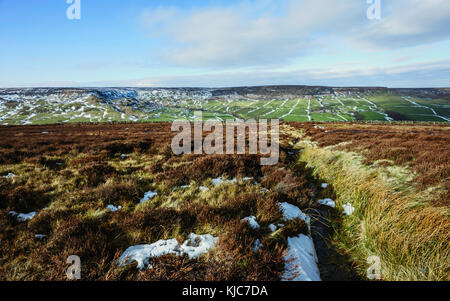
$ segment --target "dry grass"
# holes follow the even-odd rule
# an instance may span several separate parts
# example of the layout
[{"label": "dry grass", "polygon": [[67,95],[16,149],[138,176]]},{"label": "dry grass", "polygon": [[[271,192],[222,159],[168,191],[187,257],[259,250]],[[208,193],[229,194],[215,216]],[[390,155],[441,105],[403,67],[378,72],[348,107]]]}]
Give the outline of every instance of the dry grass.
[{"label": "dry grass", "polygon": [[[305,224],[293,221],[274,238],[267,225],[282,223],[282,218],[277,203],[282,199],[299,204],[297,197],[308,198],[307,181],[301,176],[293,176],[284,160],[276,167],[261,169],[258,155],[212,156],[184,155],[175,157],[170,150],[171,124],[112,124],[106,125],[71,125],[0,127],[0,227],[0,280],[65,280],[66,258],[72,254],[80,256],[82,263],[82,279],[87,280],[279,280],[284,268],[284,252],[287,246],[286,236],[306,231]],[[182,242],[190,233],[209,234],[219,237],[220,242],[214,250],[196,259],[165,256],[154,260],[152,270],[138,271],[134,265],[118,268],[117,259],[128,246],[151,243],[158,240],[176,238]],[[260,192],[261,187],[248,182],[213,186],[210,178],[221,177],[230,178],[252,177],[260,182],[265,176],[271,179],[262,183],[270,188],[280,186],[276,191],[264,194]],[[28,222],[19,222],[7,213],[11,210],[24,213],[37,210],[37,216]],[[256,216],[261,226],[257,231],[240,220],[250,215]],[[158,190],[158,196],[144,204],[138,204],[145,191]],[[122,206],[122,210],[113,213],[106,209],[107,204]],[[263,244],[257,253],[252,250],[257,238]],[[210,191],[200,192],[199,185],[209,186]],[[9,179],[2,177],[11,172],[17,176]],[[43,240],[35,238],[35,234],[47,235]],[[180,189],[180,185],[191,185],[190,189]]]},{"label": "dry grass", "polygon": [[[0,280],[65,280],[66,258],[74,253],[81,257],[83,280],[279,280],[284,267],[283,253],[286,249],[286,237],[308,232],[306,225],[299,220],[284,223],[277,202],[286,201],[303,208],[315,208],[317,197],[335,197],[339,207],[350,201],[357,210],[347,219],[340,216],[333,242],[350,256],[364,274],[367,255],[378,255],[382,258],[384,280],[449,280],[449,220],[448,207],[449,171],[449,128],[444,126],[405,125],[322,124],[328,132],[309,124],[294,123],[282,126],[280,163],[276,166],[261,168],[259,155],[174,156],[170,149],[170,124],[146,124],[70,125],[0,127]],[[197,259],[164,256],[154,261],[152,270],[137,271],[134,265],[118,268],[116,260],[128,246],[155,242],[160,239],[176,238],[181,241],[192,232],[219,236],[220,242],[215,249]],[[210,178],[220,177],[235,178],[252,177],[261,184],[255,187],[251,182],[213,186]],[[38,211],[37,217],[27,222],[19,222],[7,213],[11,210],[22,212]],[[262,228],[256,230],[241,222],[242,218],[255,215]],[[148,190],[158,191],[158,196],[143,205],[138,202]],[[294,145],[302,149],[299,163],[286,153],[294,150]],[[269,224],[285,223],[285,227],[273,233],[268,229]],[[112,213],[105,208],[109,204],[123,206],[122,210]],[[263,243],[260,252],[253,252],[252,247],[257,238]],[[331,183],[327,189],[316,191],[319,180]],[[34,238],[35,233],[48,235],[42,240]],[[13,172],[17,177],[7,179],[2,177]],[[199,186],[208,186],[210,191],[200,191]],[[190,185],[189,189],[180,189],[180,185]],[[261,187],[271,191],[262,195]]]},{"label": "dry grass", "polygon": [[[318,130],[308,126],[305,131],[318,143],[313,142],[305,136],[300,135],[298,130],[289,129],[300,141],[296,146],[302,149],[300,160],[313,168],[315,174],[331,184],[337,196],[336,200],[339,206],[349,202],[356,208],[355,213],[349,217],[343,219],[343,224],[339,225],[334,242],[348,252],[359,265],[361,273],[365,273],[367,256],[376,255],[381,258],[383,276],[384,280],[449,280],[450,262],[450,224],[447,195],[442,196],[442,191],[431,191],[427,185],[438,186],[442,184],[448,193],[448,169],[450,156],[444,159],[439,155],[432,156],[433,153],[448,153],[448,130],[444,128],[389,126],[370,127],[363,125],[325,125],[326,129]],[[406,144],[414,145],[424,141],[423,133],[428,131],[437,132],[440,138],[432,139],[435,144],[414,148],[399,150],[399,145]],[[430,182],[424,182],[422,176],[411,177],[410,169],[420,171],[424,163],[424,157],[429,158],[429,165],[437,164],[427,169]],[[381,159],[389,159],[400,165],[394,168],[391,163],[387,166],[369,163]],[[413,136],[402,133],[411,130],[419,132],[414,142]],[[348,152],[349,148],[359,150],[363,155]],[[418,160],[407,160],[410,153]],[[356,137],[349,134],[341,135],[353,130]],[[398,157],[396,162],[392,157],[393,153]],[[419,148],[426,152],[421,155]],[[334,131],[338,132],[337,138]]]},{"label": "dry grass", "polygon": [[327,129],[314,128],[312,124],[307,124],[303,127],[298,122],[292,125],[303,129],[306,135],[310,137],[313,141],[317,141],[319,146],[331,146],[346,142],[336,149],[354,151],[364,155],[364,163],[370,165],[376,163],[388,166],[407,166],[415,175],[414,180],[419,190],[424,190],[434,186],[440,186],[442,194],[434,200],[436,205],[443,205],[448,206],[450,199],[450,127],[443,125],[422,125],[400,124],[391,125],[383,124],[322,124]]}]

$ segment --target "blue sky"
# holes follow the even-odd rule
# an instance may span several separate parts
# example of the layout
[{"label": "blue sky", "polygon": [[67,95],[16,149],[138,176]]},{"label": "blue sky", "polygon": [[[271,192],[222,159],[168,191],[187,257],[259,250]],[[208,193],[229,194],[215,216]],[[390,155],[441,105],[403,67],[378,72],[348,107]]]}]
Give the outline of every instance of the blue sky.
[{"label": "blue sky", "polygon": [[381,20],[368,20],[366,13],[369,4],[364,0],[249,0],[245,1],[167,0],[81,0],[81,20],[69,20],[65,13],[70,4],[64,0],[0,0],[0,87],[46,86],[202,86],[206,87],[278,84],[297,84],[343,86],[438,87],[450,87],[450,0],[381,0]]}]

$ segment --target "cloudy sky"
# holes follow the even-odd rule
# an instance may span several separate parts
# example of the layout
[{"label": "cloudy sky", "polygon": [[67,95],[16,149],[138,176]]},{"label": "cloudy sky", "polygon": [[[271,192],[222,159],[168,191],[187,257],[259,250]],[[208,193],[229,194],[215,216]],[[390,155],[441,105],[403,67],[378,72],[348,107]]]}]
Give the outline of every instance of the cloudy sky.
[{"label": "cloudy sky", "polygon": [[64,0],[0,0],[0,87],[45,86],[161,86],[168,87],[191,86],[206,87],[289,84],[344,86],[433,87],[450,87],[450,0],[381,0],[381,19],[368,19],[367,14],[367,0],[251,0],[244,1],[224,0],[81,0],[81,20],[68,20],[66,12],[70,5]]}]

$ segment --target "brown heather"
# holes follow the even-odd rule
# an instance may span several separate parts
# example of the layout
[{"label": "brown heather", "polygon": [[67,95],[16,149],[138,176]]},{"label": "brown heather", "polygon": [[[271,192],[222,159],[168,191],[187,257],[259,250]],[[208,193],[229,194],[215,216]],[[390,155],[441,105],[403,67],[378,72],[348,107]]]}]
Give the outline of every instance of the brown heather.
[{"label": "brown heather", "polygon": [[[79,255],[82,262],[82,279],[87,280],[279,280],[283,269],[287,235],[296,235],[306,229],[304,224],[293,222],[274,238],[268,228],[269,224],[283,222],[277,203],[282,200],[297,203],[297,196],[308,197],[306,181],[301,175],[295,176],[289,170],[279,171],[279,167],[288,168],[285,161],[274,167],[261,169],[259,155],[193,155],[174,156],[170,147],[171,136],[170,124],[121,124],[32,126],[0,127],[0,227],[0,280],[66,280],[65,271],[68,266],[65,261],[69,255]],[[140,271],[133,265],[118,268],[117,259],[128,246],[155,242],[160,239],[176,238],[182,242],[190,233],[211,234],[220,238],[220,242],[215,249],[195,260],[166,256],[152,260],[153,269]],[[208,179],[216,177],[235,178],[251,177],[259,181],[264,176],[270,177],[271,181],[262,183],[269,188],[278,187],[275,191],[264,195],[251,182],[213,187]],[[7,213],[11,210],[24,213],[37,210],[37,216],[28,222],[19,222]],[[256,231],[240,220],[251,215],[257,216],[262,228]],[[158,197],[144,204],[138,202],[148,190],[158,190]],[[123,209],[113,213],[105,208],[110,203]],[[256,239],[260,239],[262,246],[259,252],[252,252]],[[211,192],[199,192],[199,185],[209,185]],[[10,180],[2,177],[10,172],[18,175]],[[194,184],[190,189],[180,190],[179,185]],[[34,238],[35,233],[47,235],[43,240]]]},{"label": "brown heather", "polygon": [[[289,123],[289,131],[282,127],[280,162],[276,166],[261,167],[259,155],[173,155],[169,144],[173,136],[168,123],[143,124],[123,123],[119,124],[94,124],[0,127],[0,280],[65,280],[66,258],[74,254],[81,257],[83,280],[280,280],[283,270],[288,237],[308,232],[306,224],[300,220],[284,222],[278,207],[278,202],[288,202],[304,209],[319,209],[316,199],[328,197],[339,200],[357,193],[362,206],[355,204],[357,211],[347,222],[337,210],[332,214],[335,237],[329,243],[348,255],[363,275],[366,267],[364,246],[376,251],[388,253],[383,259],[395,277],[385,279],[405,280],[412,279],[448,279],[448,264],[436,265],[437,259],[448,263],[448,216],[436,213],[438,208],[449,208],[450,132],[448,127],[423,124],[361,124],[339,123],[322,124],[327,132],[308,123]],[[335,146],[332,151],[358,152],[364,156],[364,164],[368,167],[405,167],[413,173],[414,186],[403,188],[405,194],[418,192],[439,186],[437,192],[432,191],[425,210],[420,206],[407,207],[374,179],[360,184],[352,191],[350,178],[329,178],[320,168],[298,160],[304,153],[293,145],[309,138],[319,144],[321,150],[328,146]],[[135,264],[118,268],[117,259],[128,246],[175,238],[182,242],[192,232],[199,234],[208,233],[220,238],[217,247],[194,261],[184,257],[164,256],[152,261],[153,268],[139,271]],[[252,182],[214,187],[209,179],[216,177],[235,178],[251,177],[261,185],[255,186]],[[428,264],[425,269],[435,269],[425,275],[411,268],[408,274],[396,273],[401,265],[412,266],[421,260]],[[11,210],[24,213],[37,210],[36,218],[26,222],[19,222],[7,213]],[[251,215],[255,215],[262,228],[256,230],[240,220]],[[148,190],[158,191],[158,196],[142,205],[138,202]],[[284,223],[285,227],[271,234],[268,225]],[[105,208],[110,203],[123,209],[113,213]],[[263,245],[258,252],[251,251],[257,238]],[[325,163],[329,167],[340,160],[337,156]],[[330,186],[324,190],[317,187],[326,179]],[[198,186],[208,186],[211,190],[203,193]],[[2,177],[11,172],[18,176],[8,179]],[[35,238],[35,233],[48,236],[41,240]],[[262,195],[260,188],[266,188],[271,191]],[[192,185],[187,189],[181,189],[180,185]],[[380,214],[388,209],[389,214]]]}]

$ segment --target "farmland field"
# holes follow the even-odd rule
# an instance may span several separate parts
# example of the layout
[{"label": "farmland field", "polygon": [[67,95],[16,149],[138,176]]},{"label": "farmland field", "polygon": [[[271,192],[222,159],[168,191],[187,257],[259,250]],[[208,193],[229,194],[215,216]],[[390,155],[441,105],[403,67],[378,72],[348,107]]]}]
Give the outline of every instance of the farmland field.
[{"label": "farmland field", "polygon": [[194,121],[194,111],[202,111],[204,120],[218,120],[279,119],[283,121],[330,121],[334,122],[353,121],[413,121],[450,122],[450,94],[447,89],[407,89],[367,88],[340,88],[293,86],[275,86],[273,87],[254,87],[215,89],[200,88],[194,89],[132,88],[64,89],[47,88],[31,89],[0,89],[0,124],[7,125],[45,124],[91,122],[165,122],[182,119]]},{"label": "farmland field", "polygon": [[[80,124],[0,126],[0,280],[66,280],[67,256],[80,256],[83,280],[366,280],[367,257],[374,254],[382,259],[382,280],[449,280],[450,231],[449,214],[450,128],[444,124],[382,124],[290,122],[280,125],[280,160],[276,166],[260,166],[259,155],[174,155],[170,146],[172,133],[169,123]],[[333,113],[311,113],[323,105],[333,108],[343,117],[350,116],[344,108],[354,106],[374,106],[365,100],[339,99],[345,106],[332,98],[262,101],[258,114],[276,115],[297,116],[306,120],[326,115],[328,119],[336,118]],[[208,102],[209,111],[223,112],[222,119],[228,114],[251,117],[256,108],[254,102]],[[167,247],[167,253],[150,256],[154,244]],[[168,109],[160,118],[177,114]],[[312,249],[294,248],[312,243]],[[411,116],[406,109],[401,114]]]}]

